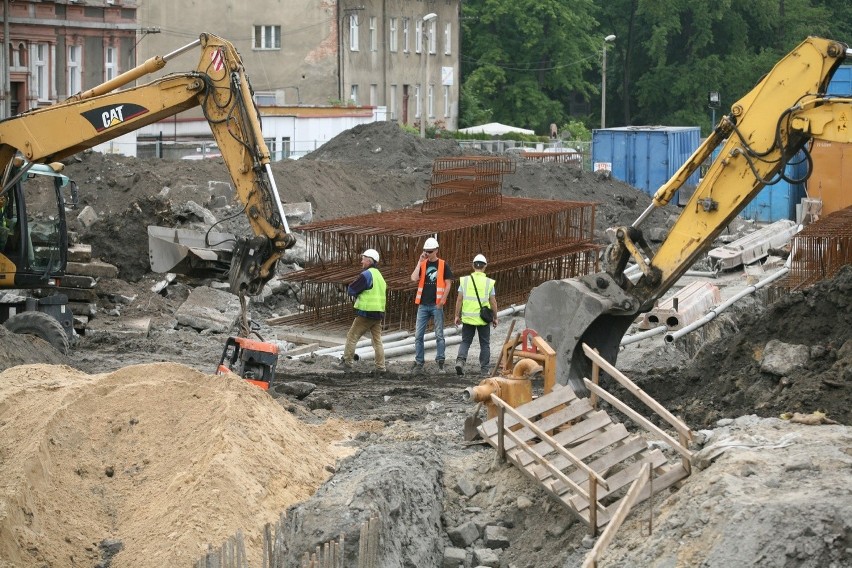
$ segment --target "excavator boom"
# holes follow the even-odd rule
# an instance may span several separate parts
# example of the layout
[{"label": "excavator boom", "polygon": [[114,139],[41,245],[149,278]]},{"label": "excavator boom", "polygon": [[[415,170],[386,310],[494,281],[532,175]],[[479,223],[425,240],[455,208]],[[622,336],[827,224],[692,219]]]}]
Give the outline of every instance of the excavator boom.
[{"label": "excavator boom", "polygon": [[[57,161],[191,108],[200,107],[211,129],[232,179],[238,199],[240,199],[255,237],[237,240],[229,276],[232,292],[256,294],[273,275],[277,259],[296,242],[288,227],[271,171],[269,152],[262,135],[259,115],[253,101],[251,87],[240,57],[231,42],[210,34],[202,34],[198,40],[166,56],[153,58],[107,82],[52,106],[27,112],[0,122],[0,166],[4,170],[3,191],[10,186],[9,174],[14,157],[20,152],[28,163],[47,163]],[[118,90],[133,81],[164,67],[168,61],[197,46],[201,46],[201,56],[195,71],[171,74],[142,85]]]},{"label": "excavator boom", "polygon": [[[526,306],[526,325],[548,339],[559,355],[558,382],[584,392],[582,378],[589,377],[590,367],[580,345],[585,343],[596,349],[611,362],[615,362],[622,337],[639,313],[648,311],[712,243],[737,214],[766,186],[780,180],[786,165],[801,151],[808,151],[807,144],[812,138],[852,143],[852,99],[825,95],[828,84],[836,69],[852,52],[845,44],[811,36],[781,60],[750,92],[735,103],[706,140],[669,181],[657,191],[649,208],[629,227],[615,228],[615,242],[608,247],[604,260],[605,271],[575,279],[546,282],[532,291]],[[686,181],[719,146],[720,151],[658,249],[652,252],[639,227],[653,208],[665,206]],[[625,276],[625,270],[632,259],[641,270],[640,278],[634,282]]]}]

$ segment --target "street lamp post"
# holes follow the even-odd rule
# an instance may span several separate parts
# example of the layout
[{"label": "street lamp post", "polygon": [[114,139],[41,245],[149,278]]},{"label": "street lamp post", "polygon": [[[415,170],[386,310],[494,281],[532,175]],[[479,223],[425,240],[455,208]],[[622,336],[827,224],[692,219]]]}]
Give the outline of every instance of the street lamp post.
[{"label": "street lamp post", "polygon": [[606,119],[605,117],[606,113],[606,72],[607,50],[607,43],[614,41],[617,37],[611,33],[603,39],[602,60],[602,78],[601,101],[601,129],[605,129]]},{"label": "street lamp post", "polygon": [[715,91],[708,92],[708,105],[711,110],[711,131],[715,129],[716,125],[715,120],[715,115],[716,109],[720,107],[720,96],[719,92]]},{"label": "street lamp post", "polygon": [[[423,45],[421,51],[421,69],[425,68],[420,90],[420,137],[425,139],[426,107],[426,102],[427,86],[429,75],[429,57],[428,50],[430,46],[429,38],[426,25],[437,18],[437,13],[429,13],[422,17],[422,23],[421,38],[418,39]],[[423,64],[425,57],[425,66]]]}]

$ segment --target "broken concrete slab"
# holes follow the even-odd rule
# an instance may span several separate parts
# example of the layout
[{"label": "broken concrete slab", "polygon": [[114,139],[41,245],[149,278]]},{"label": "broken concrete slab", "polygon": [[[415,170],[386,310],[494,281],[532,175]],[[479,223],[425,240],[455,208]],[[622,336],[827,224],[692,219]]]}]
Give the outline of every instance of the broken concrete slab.
[{"label": "broken concrete slab", "polygon": [[114,278],[118,277],[118,268],[114,265],[99,261],[94,261],[86,263],[68,262],[66,270],[68,274],[83,276],[88,276],[96,278],[102,277],[109,278]]},{"label": "broken concrete slab", "polygon": [[106,338],[117,341],[129,339],[144,338],[148,336],[151,326],[151,317],[141,317],[139,318],[127,318],[120,321],[114,321],[106,319],[95,319],[88,321],[85,330],[86,337]]},{"label": "broken concrete slab", "polygon": [[237,322],[240,315],[240,302],[238,296],[222,290],[216,290],[206,285],[193,289],[186,301],[176,311],[175,316],[179,324],[202,330],[207,330],[224,333],[230,331]]}]

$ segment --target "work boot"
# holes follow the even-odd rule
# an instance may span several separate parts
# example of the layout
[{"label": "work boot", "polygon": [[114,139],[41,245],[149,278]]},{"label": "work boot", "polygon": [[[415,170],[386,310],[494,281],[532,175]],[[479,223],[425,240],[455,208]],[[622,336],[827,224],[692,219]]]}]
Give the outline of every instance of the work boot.
[{"label": "work boot", "polygon": [[480,373],[480,377],[485,378],[490,378],[491,376],[491,369],[489,368],[481,368]]},{"label": "work boot", "polygon": [[414,363],[411,368],[411,372],[414,374],[423,374],[424,372],[424,366],[422,363],[414,362]]},{"label": "work boot", "polygon": [[437,363],[439,371],[443,372],[444,368],[445,361],[443,360],[438,360]]},{"label": "work boot", "polygon": [[464,367],[465,361],[460,359],[457,359],[455,363],[455,371],[458,377],[464,376]]}]

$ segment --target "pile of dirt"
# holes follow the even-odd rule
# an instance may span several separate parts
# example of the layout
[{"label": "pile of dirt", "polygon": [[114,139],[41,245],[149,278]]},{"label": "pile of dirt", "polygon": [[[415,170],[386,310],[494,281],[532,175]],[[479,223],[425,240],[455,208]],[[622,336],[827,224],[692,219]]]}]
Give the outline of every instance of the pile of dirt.
[{"label": "pile of dirt", "polygon": [[[213,200],[223,184],[232,184],[222,159],[176,160],[141,159],[87,152],[68,163],[64,172],[79,184],[80,208],[90,206],[100,219],[86,228],[71,215],[70,227],[80,234],[80,241],[91,246],[94,257],[119,267],[121,278],[136,282],[148,270],[147,225],[176,226],[198,230],[212,227],[201,214],[188,213],[186,204],[191,201],[210,210],[217,222],[213,229],[248,236],[251,232],[241,206],[233,196],[224,206]],[[272,169],[282,202],[311,202],[315,221],[412,207],[425,199],[431,178],[432,161],[440,157],[463,155],[456,141],[421,139],[388,122],[375,122],[343,132],[304,159],[273,162]],[[632,223],[650,203],[650,197],[625,182],[581,170],[573,164],[521,161],[517,163],[516,173],[504,175],[503,192],[508,196],[598,203],[595,224],[599,240],[605,243],[607,227]],[[676,208],[671,206],[652,212],[643,228],[664,227]]]},{"label": "pile of dirt", "polygon": [[[764,417],[776,417],[784,413],[821,411],[842,424],[852,425],[852,395],[848,387],[852,378],[852,266],[845,266],[833,279],[821,282],[812,288],[787,294],[766,309],[742,313],[739,319],[737,331],[705,345],[686,367],[674,369],[653,369],[637,380],[643,389],[666,407],[682,415],[693,428],[708,425],[719,419],[754,414]],[[785,377],[761,369],[764,350],[770,340],[808,347],[808,362]]]},{"label": "pile of dirt", "polygon": [[10,332],[4,327],[0,325],[0,371],[19,365],[42,363],[61,365],[68,363],[68,359],[45,341],[35,336],[29,335],[22,335]]},{"label": "pile of dirt", "polygon": [[336,444],[362,428],[334,420],[312,427],[297,420],[264,392],[233,375],[211,377],[177,364],[152,364],[127,367],[109,374],[87,375],[66,366],[33,365],[13,367],[0,374],[0,457],[0,566],[94,566],[104,557],[117,552],[110,566],[156,567],[189,565],[205,552],[208,542],[221,542],[240,530],[246,533],[251,565],[259,566],[262,560],[256,556],[264,523],[276,521],[284,509],[309,497],[328,478],[337,459],[352,452]]}]

